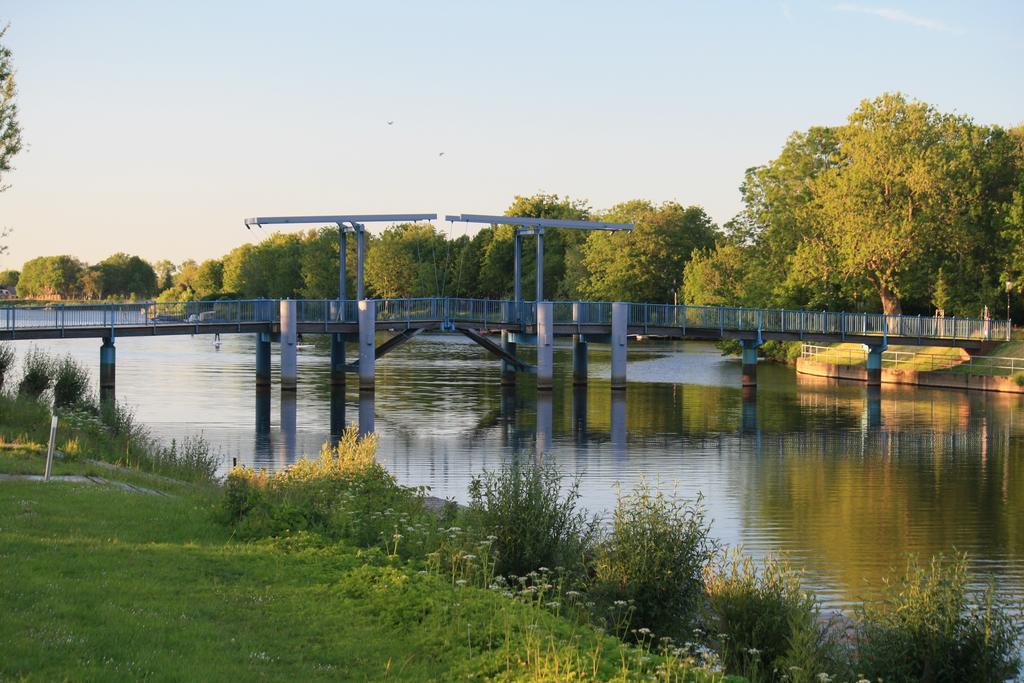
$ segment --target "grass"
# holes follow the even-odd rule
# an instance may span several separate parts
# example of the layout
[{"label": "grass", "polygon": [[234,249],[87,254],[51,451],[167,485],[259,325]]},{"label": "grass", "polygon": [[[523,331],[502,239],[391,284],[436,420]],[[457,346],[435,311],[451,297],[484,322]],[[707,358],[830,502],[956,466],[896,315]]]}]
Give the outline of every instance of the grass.
[{"label": "grass", "polygon": [[[525,600],[508,599],[498,591],[468,586],[439,573],[416,569],[379,548],[363,549],[307,532],[253,542],[233,540],[231,529],[215,521],[213,498],[197,493],[167,497],[150,496],[91,485],[8,481],[0,483],[0,544],[5,579],[0,585],[2,659],[0,678],[128,680],[142,678],[224,680],[446,680],[475,677],[503,680],[644,680],[666,661],[648,648],[626,646],[617,639]],[[675,657],[660,680],[724,680]],[[41,466],[39,454],[13,455],[14,448],[2,450],[0,462]]]}]

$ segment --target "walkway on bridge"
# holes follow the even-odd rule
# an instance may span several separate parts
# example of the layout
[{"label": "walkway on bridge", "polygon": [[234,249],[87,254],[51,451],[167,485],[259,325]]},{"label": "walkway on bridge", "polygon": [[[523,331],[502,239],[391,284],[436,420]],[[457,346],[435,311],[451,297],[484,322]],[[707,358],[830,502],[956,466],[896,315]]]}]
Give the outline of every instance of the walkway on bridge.
[{"label": "walkway on bridge", "polygon": [[[30,306],[0,308],[0,340],[101,338],[101,396],[113,397],[115,343],[116,337],[194,334],[257,334],[256,383],[269,386],[271,340],[281,341],[281,387],[286,390],[295,389],[296,363],[295,344],[298,334],[332,334],[332,384],[345,384],[345,372],[358,372],[361,390],[374,390],[374,361],[426,330],[462,333],[503,362],[503,383],[514,383],[518,372],[536,373],[538,390],[551,389],[554,339],[559,336],[574,337],[574,383],[586,383],[588,343],[611,344],[611,388],[625,389],[628,339],[635,336],[701,340],[737,339],[743,347],[744,385],[756,385],[756,349],[766,340],[861,343],[868,349],[868,370],[881,369],[881,355],[889,344],[947,346],[976,350],[1009,337],[1008,321],[815,311],[612,302],[521,301],[434,297],[430,298],[369,300],[248,300]],[[517,355],[517,344],[537,346],[536,364],[531,366]],[[344,350],[346,342],[357,342],[357,360],[349,364]],[[393,335],[378,346],[377,335],[385,331]],[[499,331],[503,337],[500,344],[488,336]]]}]

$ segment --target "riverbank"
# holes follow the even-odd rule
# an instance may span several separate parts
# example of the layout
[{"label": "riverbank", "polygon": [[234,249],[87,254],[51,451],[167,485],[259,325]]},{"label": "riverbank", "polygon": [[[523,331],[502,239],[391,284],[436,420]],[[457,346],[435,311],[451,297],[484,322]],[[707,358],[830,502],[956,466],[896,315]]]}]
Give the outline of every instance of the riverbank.
[{"label": "riverbank", "polygon": [[[367,549],[306,534],[290,534],[257,542],[236,542],[230,529],[215,520],[219,493],[183,485],[162,488],[173,496],[152,496],[91,484],[54,482],[4,481],[0,483],[0,544],[4,549],[5,578],[0,587],[5,619],[0,620],[0,642],[5,643],[0,678],[106,680],[142,678],[224,680],[451,680],[455,678],[640,680],[653,673],[659,658],[538,606],[508,599],[497,592],[466,586],[414,568],[378,549]],[[40,468],[41,456],[10,448],[0,451],[0,470]],[[722,680],[722,675],[687,667],[696,680]],[[60,472],[88,472],[89,465],[61,463]]]}]

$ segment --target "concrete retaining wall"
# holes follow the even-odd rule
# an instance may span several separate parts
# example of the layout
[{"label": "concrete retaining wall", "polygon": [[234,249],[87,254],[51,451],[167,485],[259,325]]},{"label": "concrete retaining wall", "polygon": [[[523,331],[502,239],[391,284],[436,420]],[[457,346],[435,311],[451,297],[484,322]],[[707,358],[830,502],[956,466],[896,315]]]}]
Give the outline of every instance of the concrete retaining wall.
[{"label": "concrete retaining wall", "polygon": [[[911,370],[883,368],[881,374],[881,383],[905,384],[938,388],[966,389],[1020,394],[1024,394],[1024,387],[1018,385],[1011,377],[975,375],[946,372],[920,372]],[[796,373],[813,376],[867,382],[867,371],[865,367],[840,365],[801,358],[796,363]]]}]

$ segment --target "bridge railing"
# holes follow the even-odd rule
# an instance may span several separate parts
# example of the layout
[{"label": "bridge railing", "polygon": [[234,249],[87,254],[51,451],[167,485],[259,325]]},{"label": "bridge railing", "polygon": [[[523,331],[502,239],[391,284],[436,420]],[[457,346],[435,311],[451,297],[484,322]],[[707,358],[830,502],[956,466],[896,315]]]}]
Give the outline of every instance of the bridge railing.
[{"label": "bridge railing", "polygon": [[868,336],[957,339],[1008,339],[1009,325],[1008,321],[948,317],[896,316],[873,313],[852,313],[802,310],[737,308],[733,307],[630,303],[628,320],[631,326],[715,329],[722,331],[756,331],[778,333],[834,335],[843,338],[847,336]]},{"label": "bridge railing", "polygon": [[[947,317],[889,316],[877,313],[849,313],[820,311],[629,303],[628,325],[646,330],[651,327],[729,331],[833,336],[843,339],[849,336],[960,339],[1008,339],[1009,323],[1004,321]],[[0,308],[0,330],[88,327],[151,326],[166,324],[235,323],[278,322],[279,300],[259,299],[255,300],[165,302],[33,306]],[[384,322],[420,322],[492,324],[535,324],[537,308],[533,302],[455,298],[410,298],[376,300],[377,320]],[[358,318],[355,300],[296,300],[299,322],[355,322]],[[555,323],[611,324],[611,302],[553,302]],[[579,310],[578,320],[574,320],[574,308]]]}]

